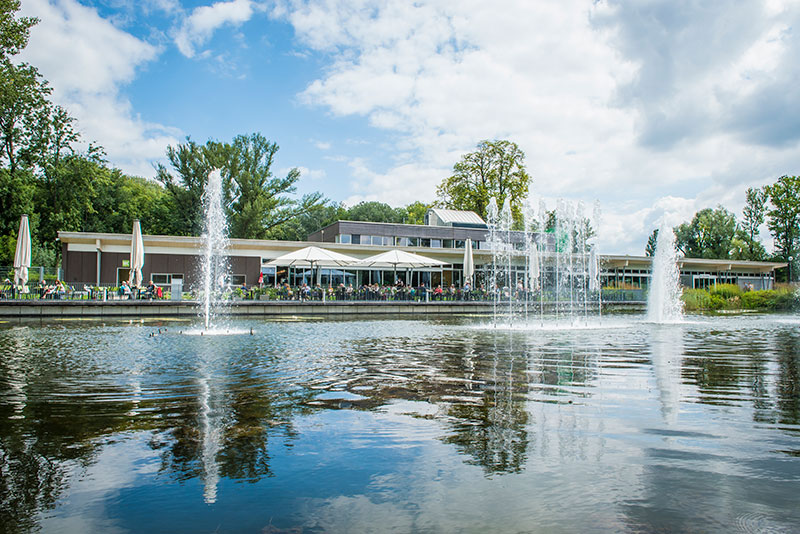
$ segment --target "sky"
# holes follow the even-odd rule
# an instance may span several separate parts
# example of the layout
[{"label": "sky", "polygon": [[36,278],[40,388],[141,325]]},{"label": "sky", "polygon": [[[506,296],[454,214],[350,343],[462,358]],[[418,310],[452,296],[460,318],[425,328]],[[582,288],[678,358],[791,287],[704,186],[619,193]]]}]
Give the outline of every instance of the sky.
[{"label": "sky", "polygon": [[[21,58],[37,66],[54,90],[52,98],[76,116],[83,141],[102,144],[111,164],[133,174],[153,179],[155,163],[165,163],[165,149],[186,139],[230,141],[235,135],[259,132],[280,146],[274,166],[277,175],[299,168],[298,194],[320,190],[328,199],[349,205],[372,199],[396,206],[435,200],[435,187],[452,172],[453,165],[484,139],[511,139],[525,152],[533,206],[543,199],[551,207],[561,198],[601,208],[598,246],[602,253],[643,255],[648,235],[661,224],[678,225],[700,209],[722,205],[740,217],[746,190],[800,172],[800,1],[796,0],[567,0],[551,1],[473,0],[239,0],[223,1],[139,0],[22,0],[22,13],[40,19]],[[771,249],[769,233],[762,230],[762,241]]]}]

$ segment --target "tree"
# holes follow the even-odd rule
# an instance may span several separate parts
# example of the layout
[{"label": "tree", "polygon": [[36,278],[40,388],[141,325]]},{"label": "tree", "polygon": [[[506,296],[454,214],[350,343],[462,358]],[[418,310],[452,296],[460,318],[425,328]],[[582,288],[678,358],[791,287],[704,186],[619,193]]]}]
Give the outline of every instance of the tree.
[{"label": "tree", "polygon": [[0,0],[0,61],[6,61],[9,57],[17,54],[26,47],[29,36],[30,28],[38,22],[38,19],[31,17],[26,17],[16,18],[15,14],[20,8],[20,0]]},{"label": "tree", "polygon": [[298,200],[288,196],[296,191],[295,184],[300,177],[298,169],[291,169],[285,177],[274,177],[271,168],[279,146],[257,133],[235,137],[232,143],[209,141],[204,145],[200,145],[188,138],[185,143],[167,149],[167,156],[176,175],[172,175],[162,164],[157,169],[157,178],[165,187],[173,216],[171,232],[180,235],[199,235],[202,230],[203,215],[202,206],[202,197],[209,173],[217,167],[222,171],[231,237],[255,239],[265,239],[278,233],[278,227],[324,203],[322,195],[316,192],[305,195]]},{"label": "tree", "polygon": [[765,221],[767,194],[765,190],[757,188],[748,188],[746,192],[746,203],[743,209],[743,219],[739,229],[737,229],[734,246],[736,250],[734,258],[756,261],[764,260],[766,254],[765,250],[759,239],[759,228]]},{"label": "tree", "polygon": [[783,175],[774,184],[764,187],[772,207],[767,212],[767,225],[773,235],[777,257],[789,263],[788,270],[788,281],[792,282],[794,278],[793,264],[797,257],[798,245],[800,241],[800,177]]},{"label": "tree", "polygon": [[0,161],[5,161],[12,176],[20,166],[30,166],[34,161],[34,155],[41,141],[41,126],[49,120],[50,110],[47,98],[51,91],[46,82],[41,80],[37,68],[24,64],[17,66],[6,60],[0,62],[0,142],[1,148]]},{"label": "tree", "polygon": [[348,209],[345,215],[345,220],[393,223],[403,223],[407,215],[407,211],[403,208],[393,208],[387,204],[375,201],[363,201]]},{"label": "tree", "polygon": [[686,257],[695,258],[718,259],[730,259],[732,252],[732,243],[736,228],[736,220],[734,215],[722,206],[718,206],[716,209],[706,208],[696,213],[690,223],[683,223],[675,229],[676,241],[676,246]]},{"label": "tree", "polygon": [[270,237],[274,239],[298,241],[304,241],[311,234],[341,219],[347,219],[346,214],[346,210],[340,203],[332,203],[330,204],[322,204],[314,207],[307,212],[297,217],[278,227],[271,233]]},{"label": "tree", "polygon": [[404,223],[411,224],[421,225],[425,224],[425,217],[428,211],[431,207],[431,205],[416,200],[414,203],[410,204],[405,207],[406,214]]},{"label": "tree", "polygon": [[648,238],[645,250],[646,256],[652,257],[655,256],[659,231],[657,227]]},{"label": "tree", "polygon": [[525,169],[523,152],[515,143],[505,140],[484,141],[478,144],[476,151],[464,155],[460,161],[454,165],[454,174],[443,181],[437,188],[438,204],[445,208],[474,211],[486,220],[487,207],[491,198],[495,198],[499,207],[509,198],[515,225],[521,227],[522,221],[522,204],[528,193],[530,178]]}]

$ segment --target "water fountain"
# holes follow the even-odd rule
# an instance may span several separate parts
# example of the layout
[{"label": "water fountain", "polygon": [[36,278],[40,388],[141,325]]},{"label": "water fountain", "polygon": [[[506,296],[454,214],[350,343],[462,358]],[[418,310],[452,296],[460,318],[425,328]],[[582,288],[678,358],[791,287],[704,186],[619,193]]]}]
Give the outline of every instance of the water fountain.
[{"label": "water fountain", "polygon": [[679,269],[677,262],[677,251],[675,245],[675,236],[673,231],[667,224],[663,224],[659,230],[653,262],[650,287],[648,296],[647,315],[648,321],[659,323],[675,323],[682,321],[682,308]]},{"label": "water fountain", "polygon": [[209,173],[202,200],[205,217],[202,238],[204,242],[202,262],[202,314],[205,330],[209,330],[216,315],[217,307],[223,303],[222,296],[229,282],[227,253],[228,243],[227,221],[223,207],[223,190],[221,173],[218,168]]},{"label": "water fountain", "polygon": [[[599,256],[589,233],[589,226],[597,227],[599,220],[599,208],[595,206],[592,221],[586,218],[583,203],[579,202],[574,204],[559,200],[555,211],[548,211],[545,202],[539,201],[538,212],[529,204],[523,212],[523,230],[512,231],[513,221],[508,199],[499,210],[495,199],[491,199],[487,211],[487,243],[492,254],[492,262],[488,274],[488,284],[493,296],[493,325],[497,328],[499,319],[507,327],[529,323],[533,318],[532,310],[538,309],[539,323],[544,324],[545,304],[557,319],[575,327],[582,318],[586,326],[590,315],[601,314]],[[551,228],[547,227],[550,218]]]}]

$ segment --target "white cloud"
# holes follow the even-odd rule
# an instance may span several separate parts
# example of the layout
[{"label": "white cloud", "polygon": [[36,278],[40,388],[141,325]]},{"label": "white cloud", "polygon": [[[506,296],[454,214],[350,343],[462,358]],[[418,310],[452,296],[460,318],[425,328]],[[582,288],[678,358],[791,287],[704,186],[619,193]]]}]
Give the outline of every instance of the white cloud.
[{"label": "white cloud", "polygon": [[134,79],[139,68],[159,56],[159,49],[120,30],[99,16],[96,10],[84,6],[73,0],[27,0],[22,7],[23,15],[40,17],[40,22],[32,29],[30,41],[22,56],[24,60],[36,65],[53,88],[53,100],[66,108],[78,121],[77,125],[85,141],[102,143],[112,163],[127,172],[147,176],[153,176],[152,161],[164,158],[166,144],[176,142],[177,130],[141,119],[134,111],[129,101],[120,95],[119,89]]},{"label": "white cloud", "polygon": [[176,44],[181,53],[187,57],[193,57],[197,47],[202,45],[210,39],[215,30],[227,24],[237,26],[249,20],[257,7],[252,0],[232,0],[227,2],[221,1],[208,6],[201,6],[196,8],[176,32],[174,38]]},{"label": "white cloud", "polygon": [[669,212],[670,219],[691,217],[694,209],[730,202],[729,209],[738,210],[746,187],[797,171],[800,97],[788,88],[800,78],[798,38],[788,30],[800,19],[793,3],[774,2],[741,9],[725,0],[713,8],[692,2],[646,2],[570,0],[556,3],[468,0],[455,4],[424,0],[412,3],[382,1],[286,0],[272,14],[291,22],[301,43],[331,58],[330,67],[301,94],[301,102],[328,109],[334,116],[362,115],[375,127],[397,134],[396,151],[382,162],[355,157],[351,162],[353,200],[378,200],[397,204],[416,199],[433,200],[435,187],[450,172],[452,165],[481,139],[506,138],[517,142],[524,151],[536,194],[601,200],[608,223],[603,224],[601,240],[619,252],[641,253],[656,219]]},{"label": "white cloud", "polygon": [[[307,178],[313,181],[321,180],[327,177],[326,171],[322,169],[310,169],[306,167],[296,167],[300,173],[301,178]],[[287,169],[279,172],[278,175],[284,175],[288,174],[289,170]]]}]

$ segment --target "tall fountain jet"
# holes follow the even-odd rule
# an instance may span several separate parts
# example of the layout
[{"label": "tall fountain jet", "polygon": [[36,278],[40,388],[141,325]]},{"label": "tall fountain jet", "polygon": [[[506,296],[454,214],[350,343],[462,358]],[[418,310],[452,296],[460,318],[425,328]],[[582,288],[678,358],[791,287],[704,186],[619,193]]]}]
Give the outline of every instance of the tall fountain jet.
[{"label": "tall fountain jet", "polygon": [[654,259],[653,260],[651,281],[648,298],[648,321],[659,323],[673,323],[682,321],[682,308],[679,272],[674,231],[667,225],[663,223],[658,233]]},{"label": "tall fountain jet", "polygon": [[202,261],[202,291],[203,299],[202,311],[205,330],[209,329],[214,317],[214,306],[222,301],[222,295],[229,280],[227,255],[228,243],[227,221],[223,207],[223,190],[221,173],[218,168],[209,173],[202,201],[205,214],[203,234],[204,249]]}]

